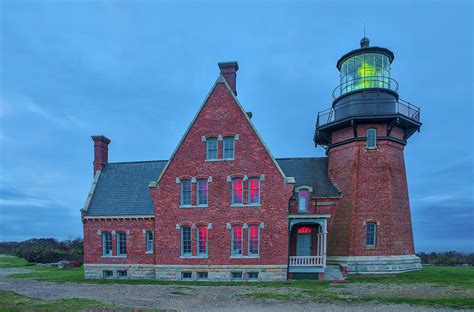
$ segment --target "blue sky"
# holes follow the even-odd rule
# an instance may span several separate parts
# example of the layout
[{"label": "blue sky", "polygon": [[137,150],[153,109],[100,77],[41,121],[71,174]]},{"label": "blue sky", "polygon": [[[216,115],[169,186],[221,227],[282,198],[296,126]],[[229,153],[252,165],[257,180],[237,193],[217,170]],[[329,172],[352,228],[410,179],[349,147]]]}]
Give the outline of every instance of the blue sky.
[{"label": "blue sky", "polygon": [[357,48],[365,26],[372,45],[387,47],[396,53],[391,75],[400,83],[399,96],[422,108],[423,129],[409,140],[405,154],[416,247],[417,251],[447,250],[474,251],[473,92],[473,5],[468,1],[404,1],[396,3],[380,1],[336,2],[225,2],[91,1],[22,1],[2,0],[0,4],[0,57],[0,241],[45,237],[68,238],[82,235],[80,213],[92,180],[93,145],[89,135],[102,133],[112,139],[109,157],[111,162],[168,159],[218,75],[217,61],[237,60],[240,66],[237,82],[238,97],[246,110],[254,112],[253,120],[275,157],[324,156],[323,148],[315,149],[312,140],[317,112],[330,107],[332,90],[338,84],[337,59],[349,50]]}]

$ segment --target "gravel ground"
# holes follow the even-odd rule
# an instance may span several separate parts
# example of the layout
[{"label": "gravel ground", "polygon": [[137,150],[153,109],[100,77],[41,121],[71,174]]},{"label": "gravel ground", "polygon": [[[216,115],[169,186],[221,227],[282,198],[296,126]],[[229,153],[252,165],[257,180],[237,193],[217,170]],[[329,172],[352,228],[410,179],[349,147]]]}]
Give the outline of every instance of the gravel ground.
[{"label": "gravel ground", "polygon": [[[0,289],[14,291],[22,295],[39,299],[54,300],[69,298],[85,298],[134,307],[150,307],[180,311],[290,311],[294,312],[303,311],[403,311],[451,311],[447,309],[436,309],[417,306],[388,304],[368,303],[360,304],[338,303],[333,304],[302,301],[285,302],[287,301],[240,298],[236,295],[252,293],[253,291],[262,292],[273,292],[286,293],[299,290],[293,289],[278,289],[249,287],[225,286],[214,287],[194,286],[130,285],[111,284],[59,283],[44,282],[26,279],[6,279],[5,275],[29,271],[22,269],[0,269]],[[374,294],[374,289],[378,290],[382,287],[369,288],[370,285],[352,284],[345,288],[333,288],[333,291],[356,293],[358,288],[364,289],[361,294],[365,291]],[[400,287],[406,288],[406,285]]]}]

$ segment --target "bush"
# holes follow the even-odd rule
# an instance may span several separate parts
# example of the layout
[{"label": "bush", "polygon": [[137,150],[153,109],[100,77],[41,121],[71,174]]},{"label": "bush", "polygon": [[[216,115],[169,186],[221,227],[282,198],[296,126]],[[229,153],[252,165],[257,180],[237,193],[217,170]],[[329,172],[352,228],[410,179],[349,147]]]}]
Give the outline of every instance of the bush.
[{"label": "bush", "polygon": [[78,261],[82,263],[83,261],[83,239],[79,238],[72,240],[59,241],[52,238],[44,238],[40,239],[32,239],[21,242],[8,242],[0,243],[0,254],[7,254],[17,256],[25,259],[29,262],[44,263],[50,263],[57,262],[61,260]]},{"label": "bush", "polygon": [[447,252],[438,252],[426,253],[422,252],[417,254],[421,259],[423,264],[442,265],[464,265],[462,264],[474,265],[474,253],[461,253],[454,251]]}]

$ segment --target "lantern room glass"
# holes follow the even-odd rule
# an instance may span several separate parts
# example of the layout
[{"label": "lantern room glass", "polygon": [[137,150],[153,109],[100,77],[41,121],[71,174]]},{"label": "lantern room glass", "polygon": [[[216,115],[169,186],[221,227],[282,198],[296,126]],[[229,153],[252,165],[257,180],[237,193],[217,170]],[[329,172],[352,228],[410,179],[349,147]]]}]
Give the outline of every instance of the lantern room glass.
[{"label": "lantern room glass", "polygon": [[341,66],[340,77],[340,95],[353,91],[366,88],[383,88],[390,89],[390,60],[386,55],[379,53],[363,53],[352,57],[343,62]]}]

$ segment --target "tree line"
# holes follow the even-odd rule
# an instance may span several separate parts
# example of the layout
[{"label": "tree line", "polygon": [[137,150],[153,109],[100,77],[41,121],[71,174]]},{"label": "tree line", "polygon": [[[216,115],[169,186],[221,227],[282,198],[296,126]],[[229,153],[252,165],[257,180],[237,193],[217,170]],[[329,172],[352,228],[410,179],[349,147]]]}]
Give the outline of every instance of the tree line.
[{"label": "tree line", "polygon": [[[64,260],[83,262],[84,246],[82,238],[61,241],[51,238],[41,238],[39,239],[32,239],[21,242],[0,242],[0,254],[5,254],[17,256],[25,259],[29,262],[36,263],[52,263]],[[452,251],[446,252],[433,252],[429,253],[421,252],[416,254],[421,258],[423,264],[440,265],[461,265],[466,264],[474,266],[474,253],[464,253]]]},{"label": "tree line", "polygon": [[25,259],[29,262],[34,263],[54,263],[63,260],[83,262],[84,246],[82,237],[70,240],[59,241],[53,238],[41,238],[39,239],[31,239],[21,242],[0,242],[0,254],[14,255]]}]

